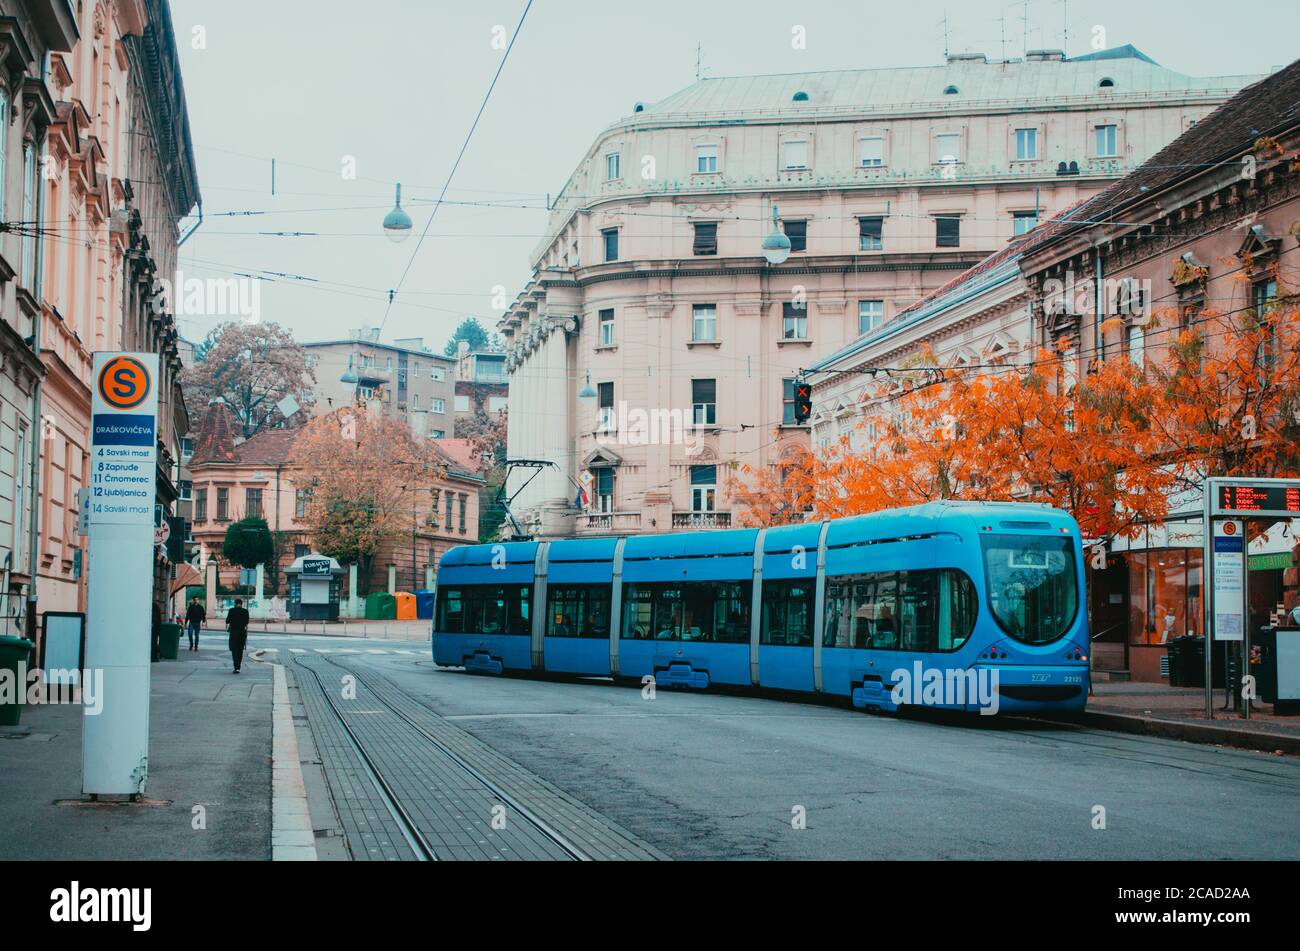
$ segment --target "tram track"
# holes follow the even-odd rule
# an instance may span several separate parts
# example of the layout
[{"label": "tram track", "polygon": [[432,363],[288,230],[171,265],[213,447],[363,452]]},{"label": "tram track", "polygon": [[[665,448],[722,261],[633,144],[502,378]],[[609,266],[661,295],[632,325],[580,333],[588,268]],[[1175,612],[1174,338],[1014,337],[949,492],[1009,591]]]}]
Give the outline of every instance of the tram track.
[{"label": "tram track", "polygon": [[[332,794],[355,857],[398,859],[441,860],[528,859],[571,861],[668,859],[664,853],[439,715],[434,709],[361,660],[308,654],[292,657],[292,669],[305,672],[301,685]],[[338,685],[341,677],[351,678],[355,693],[344,694]]]},{"label": "tram track", "polygon": [[438,861],[438,855],[415,821],[403,806],[400,799],[382,775],[362,742],[350,725],[316,670],[304,664],[295,664],[298,668],[307,672],[314,678],[326,703],[334,713],[338,723],[342,728],[375,788],[380,795],[416,859],[420,861]]},{"label": "tram track", "polygon": [[[592,861],[591,856],[500,785],[431,733],[378,690],[370,676],[353,667],[342,664],[326,656],[323,661],[352,676],[369,691],[370,696],[411,729],[420,735],[442,756],[454,764],[476,783],[565,853],[572,859],[578,861]],[[331,697],[330,702],[336,713],[341,716]],[[313,670],[318,680],[320,676]]]}]

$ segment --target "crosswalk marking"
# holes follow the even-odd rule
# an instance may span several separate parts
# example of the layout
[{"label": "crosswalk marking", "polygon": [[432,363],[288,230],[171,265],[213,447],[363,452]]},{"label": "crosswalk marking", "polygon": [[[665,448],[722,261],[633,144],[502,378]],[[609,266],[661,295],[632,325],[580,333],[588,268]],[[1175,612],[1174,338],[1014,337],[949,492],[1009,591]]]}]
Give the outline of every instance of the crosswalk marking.
[{"label": "crosswalk marking", "polygon": [[[320,654],[331,654],[335,653],[348,654],[364,654],[387,656],[393,655],[416,656],[424,656],[424,652],[401,649],[357,649],[343,648],[339,649],[329,648],[297,648],[291,647],[286,650],[294,655],[314,652]],[[247,652],[251,654],[256,653],[277,654],[281,652],[281,648],[272,646],[259,646],[251,643],[247,648]],[[228,647],[224,644],[200,644],[200,649],[204,651],[217,651],[223,653],[229,653]]]}]

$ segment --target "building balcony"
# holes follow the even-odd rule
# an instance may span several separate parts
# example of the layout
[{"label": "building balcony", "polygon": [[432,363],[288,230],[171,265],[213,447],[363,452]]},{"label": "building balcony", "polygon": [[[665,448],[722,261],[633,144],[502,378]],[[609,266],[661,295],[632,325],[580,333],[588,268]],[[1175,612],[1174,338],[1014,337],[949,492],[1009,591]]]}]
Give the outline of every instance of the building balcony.
[{"label": "building balcony", "polygon": [[732,517],[730,512],[715,511],[711,512],[674,512],[672,518],[672,528],[677,529],[702,530],[727,529],[731,527]]},{"label": "building balcony", "polygon": [[607,512],[605,513],[586,513],[578,516],[577,527],[579,531],[588,532],[620,533],[640,531],[642,517],[640,512]]}]

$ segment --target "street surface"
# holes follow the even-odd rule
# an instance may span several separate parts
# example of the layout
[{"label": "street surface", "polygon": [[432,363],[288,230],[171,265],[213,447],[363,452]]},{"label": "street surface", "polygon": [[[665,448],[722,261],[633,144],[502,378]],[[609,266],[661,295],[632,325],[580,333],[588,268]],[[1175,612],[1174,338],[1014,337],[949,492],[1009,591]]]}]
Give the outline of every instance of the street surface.
[{"label": "street surface", "polygon": [[[324,670],[317,692],[353,671],[360,682],[355,700],[308,704],[310,727],[318,741],[335,732],[341,709],[385,779],[401,773],[392,787],[399,809],[425,814],[425,831],[444,832],[429,783],[445,782],[448,744],[489,778],[506,776],[526,792],[517,804],[552,817],[576,806],[595,843],[608,836],[651,858],[655,849],[673,859],[724,858],[933,859],[1293,859],[1300,855],[1300,830],[1284,818],[1300,814],[1300,760],[1025,720],[935,720],[870,716],[844,707],[745,695],[657,691],[654,697],[601,680],[572,681],[482,677],[434,667],[426,642],[251,635],[249,650],[265,649],[264,659],[289,665],[305,694],[307,669]],[[493,790],[459,773],[458,801],[477,828],[489,824]],[[330,790],[336,802],[358,795],[356,788],[339,790],[336,769]],[[373,857],[417,858],[393,833],[393,854]],[[366,850],[355,829],[346,835],[354,858]],[[349,784],[374,789],[349,772]],[[209,650],[225,638],[209,633]]]}]

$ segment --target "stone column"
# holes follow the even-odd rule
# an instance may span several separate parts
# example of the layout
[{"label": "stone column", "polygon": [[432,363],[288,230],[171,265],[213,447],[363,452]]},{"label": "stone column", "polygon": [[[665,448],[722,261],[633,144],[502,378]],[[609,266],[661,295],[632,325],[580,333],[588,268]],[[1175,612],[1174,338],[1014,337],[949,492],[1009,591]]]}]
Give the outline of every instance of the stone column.
[{"label": "stone column", "polygon": [[387,567],[387,590],[389,594],[396,594],[396,564],[389,564]]},{"label": "stone column", "polygon": [[348,603],[348,616],[354,618],[358,617],[362,613],[360,607],[360,601],[358,591],[358,567],[355,563],[348,566],[348,588],[349,592]]}]

